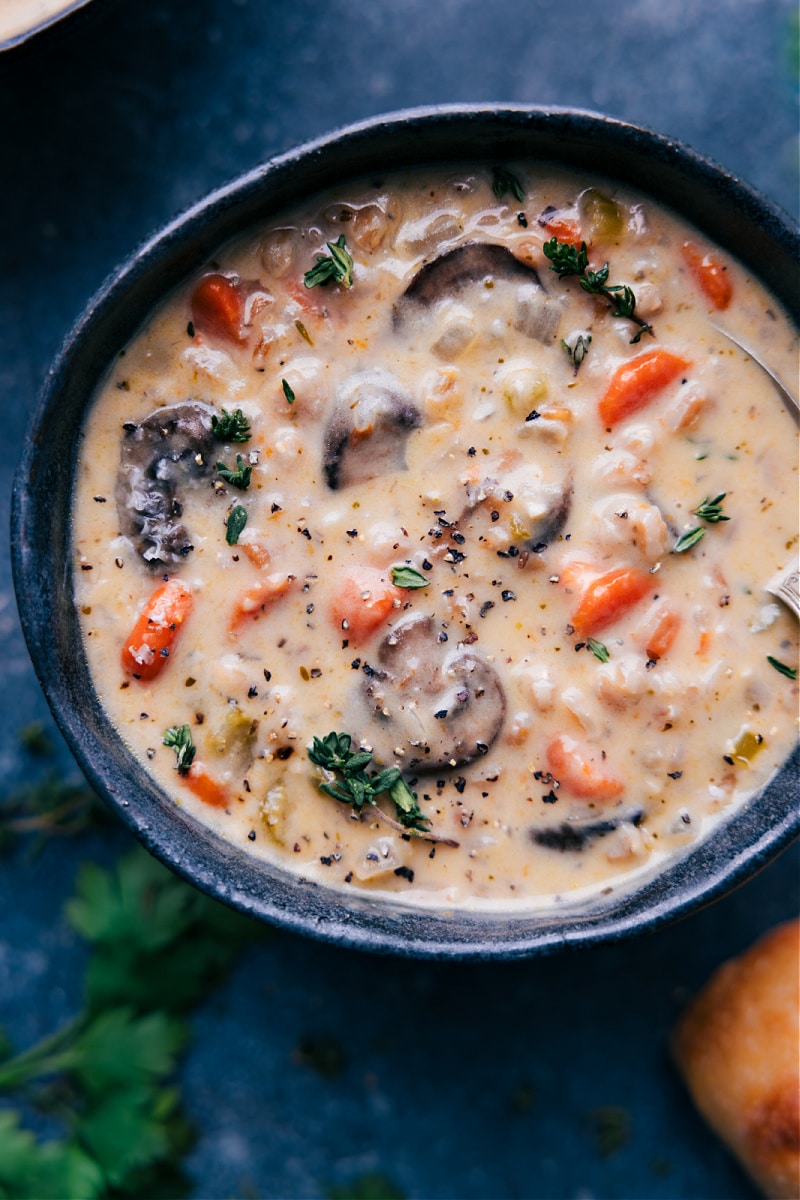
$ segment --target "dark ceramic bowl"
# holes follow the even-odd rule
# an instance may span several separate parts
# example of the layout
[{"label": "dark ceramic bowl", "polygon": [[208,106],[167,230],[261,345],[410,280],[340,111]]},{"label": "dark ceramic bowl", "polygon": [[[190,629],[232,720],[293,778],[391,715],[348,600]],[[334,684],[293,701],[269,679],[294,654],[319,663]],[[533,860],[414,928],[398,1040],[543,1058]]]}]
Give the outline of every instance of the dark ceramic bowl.
[{"label": "dark ceramic bowl", "polygon": [[28,42],[36,36],[58,24],[70,19],[88,4],[90,0],[61,0],[59,7],[51,12],[36,12],[35,7],[31,6],[31,14],[29,18],[20,24],[9,29],[5,34],[0,31],[0,51],[8,50]]},{"label": "dark ceramic bowl", "polygon": [[598,115],[560,109],[470,106],[406,112],[352,126],[273,160],[202,200],[138,250],[105,284],[86,309],[48,374],[16,480],[13,503],[15,581],[25,634],[42,686],[69,745],[92,784],[155,855],[202,889],[241,910],[277,924],[346,945],[408,955],[456,958],[506,958],[613,940],[655,928],[720,896],[761,868],[800,831],[797,800],[798,750],[758,798],[735,813],[708,838],[637,889],[603,897],[582,909],[513,915],[421,910],[332,891],[255,860],[200,827],[161,792],[122,743],[101,708],[90,678],[73,601],[70,505],[79,433],[93,391],[108,365],[162,297],[238,231],[343,178],[423,162],[503,161],[532,156],[597,171],[649,192],[687,218],[751,268],[800,322],[800,301],[796,290],[799,234],[784,214],[724,170],[667,138]]}]

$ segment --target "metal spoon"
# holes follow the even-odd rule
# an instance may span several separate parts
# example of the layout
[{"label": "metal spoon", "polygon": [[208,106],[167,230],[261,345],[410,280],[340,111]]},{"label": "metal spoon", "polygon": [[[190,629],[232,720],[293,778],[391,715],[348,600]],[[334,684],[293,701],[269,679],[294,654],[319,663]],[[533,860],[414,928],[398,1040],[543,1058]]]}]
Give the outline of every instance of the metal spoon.
[{"label": "metal spoon", "polygon": [[[760,367],[770,379],[781,398],[791,412],[797,417],[800,413],[800,401],[788,388],[769,365],[747,345],[718,325],[713,325],[716,330],[740,349]],[[777,576],[766,585],[766,590],[780,600],[800,619],[800,571],[794,566]]]}]

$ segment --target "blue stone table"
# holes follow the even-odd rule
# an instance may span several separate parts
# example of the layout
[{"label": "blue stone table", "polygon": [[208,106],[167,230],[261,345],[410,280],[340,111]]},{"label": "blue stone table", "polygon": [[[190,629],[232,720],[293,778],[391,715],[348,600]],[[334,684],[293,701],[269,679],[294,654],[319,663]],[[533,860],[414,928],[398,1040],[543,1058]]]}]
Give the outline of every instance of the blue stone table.
[{"label": "blue stone table", "polygon": [[[585,0],[398,0],[368,4],[338,0],[95,0],[80,16],[0,57],[0,410],[2,417],[0,519],[7,530],[10,487],[27,420],[48,363],[83,305],[117,261],[175,212],[244,168],[341,123],[416,104],[495,100],[587,107],[655,128],[715,158],[795,214],[797,209],[797,19],[793,0],[637,0],[611,6]],[[283,934],[248,952],[228,981],[198,1012],[180,1083],[201,1136],[187,1163],[198,1197],[325,1197],[331,1187],[379,1171],[410,1198],[675,1198],[745,1200],[756,1193],[692,1109],[668,1059],[668,1032],[685,999],[719,962],[798,909],[798,858],[791,850],[736,893],[656,935],[608,948],[504,965],[422,962],[377,958]],[[82,860],[110,864],[131,840],[124,830],[49,842],[33,860],[22,846],[4,857],[0,874],[0,1022],[21,1046],[52,1030],[78,1008],[85,952],[60,915]],[[37,719],[52,727],[19,631],[5,535],[0,560],[0,797],[43,770],[20,743],[19,732]],[[310,1069],[297,1049],[309,1037],[334,1039],[342,1051],[342,1070],[330,1079]],[[592,1124],[599,1109],[626,1111],[630,1137],[613,1153],[604,1154]],[[67,775],[75,769],[53,729],[59,767]],[[400,1013],[413,1013],[413,1038],[401,1031]]]}]

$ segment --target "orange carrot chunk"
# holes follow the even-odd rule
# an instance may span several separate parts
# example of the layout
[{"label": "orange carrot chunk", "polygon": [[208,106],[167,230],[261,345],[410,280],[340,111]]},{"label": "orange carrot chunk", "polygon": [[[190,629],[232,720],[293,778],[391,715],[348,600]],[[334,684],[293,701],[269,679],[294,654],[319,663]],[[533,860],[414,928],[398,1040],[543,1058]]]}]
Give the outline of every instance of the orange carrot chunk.
[{"label": "orange carrot chunk", "polygon": [[241,622],[250,619],[258,619],[270,608],[274,601],[287,592],[294,581],[294,576],[278,572],[267,576],[241,593],[234,606],[229,622],[229,631],[233,632]]},{"label": "orange carrot chunk", "polygon": [[669,605],[664,604],[658,607],[654,613],[648,615],[639,630],[634,633],[634,638],[642,645],[649,660],[657,661],[665,655],[671,648],[681,627],[681,616]]},{"label": "orange carrot chunk", "polygon": [[192,320],[196,331],[218,338],[231,341],[244,341],[242,329],[244,306],[240,291],[232,279],[222,274],[211,273],[204,276],[195,287],[191,299]]},{"label": "orange carrot chunk", "polygon": [[561,242],[569,244],[579,249],[583,240],[578,220],[558,212],[553,212],[541,220],[547,234],[551,237],[555,237]]},{"label": "orange carrot chunk", "polygon": [[692,241],[686,241],[682,247],[683,257],[695,281],[715,309],[722,311],[728,308],[733,295],[733,286],[725,265],[710,253],[703,253]]},{"label": "orange carrot chunk", "polygon": [[655,349],[646,352],[624,363],[615,371],[605,392],[598,403],[599,416],[604,426],[610,427],[625,419],[646,405],[690,366],[689,361],[671,352],[661,349]]},{"label": "orange carrot chunk", "polygon": [[601,751],[588,743],[577,740],[566,734],[560,734],[549,742],[546,753],[549,770],[565,790],[580,798],[599,801],[612,799],[620,795],[624,789],[623,781],[604,763]]},{"label": "orange carrot chunk", "polygon": [[189,589],[178,580],[174,579],[161,584],[151,595],[124,644],[121,656],[123,668],[137,679],[148,681],[154,679],[166,666],[181,628],[193,609],[193,597]]},{"label": "orange carrot chunk", "polygon": [[378,568],[357,567],[344,579],[331,604],[331,617],[334,624],[351,643],[358,644],[367,639],[387,618],[394,608],[395,600],[400,598],[402,593],[390,580],[389,572]]},{"label": "orange carrot chunk", "polygon": [[229,797],[227,791],[211,773],[201,761],[195,760],[191,765],[187,773],[182,776],[182,780],[195,795],[204,803],[212,807],[224,808],[229,804]]},{"label": "orange carrot chunk", "polygon": [[581,636],[593,635],[612,624],[647,595],[654,588],[654,582],[649,573],[637,569],[625,567],[612,570],[593,581],[585,590],[571,620],[574,630]]}]

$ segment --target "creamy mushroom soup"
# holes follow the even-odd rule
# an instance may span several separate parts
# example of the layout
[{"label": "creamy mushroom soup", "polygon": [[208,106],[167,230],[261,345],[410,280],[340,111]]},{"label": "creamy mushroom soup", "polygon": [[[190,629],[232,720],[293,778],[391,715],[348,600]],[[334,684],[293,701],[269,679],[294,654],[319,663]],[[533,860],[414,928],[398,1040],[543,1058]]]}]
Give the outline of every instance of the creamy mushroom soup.
[{"label": "creamy mushroom soup", "polygon": [[613,888],[627,888],[683,851],[761,788],[793,749],[798,703],[796,621],[765,588],[797,559],[797,424],[762,367],[718,330],[724,328],[789,381],[796,373],[796,332],[775,301],[742,266],[649,199],[614,184],[522,162],[500,167],[428,169],[344,185],[225,246],[164,303],[113,363],[89,413],[77,475],[74,515],[75,593],[95,688],[120,735],[174,803],[242,849],[323,884],[434,906],[504,907],[565,904]]}]

